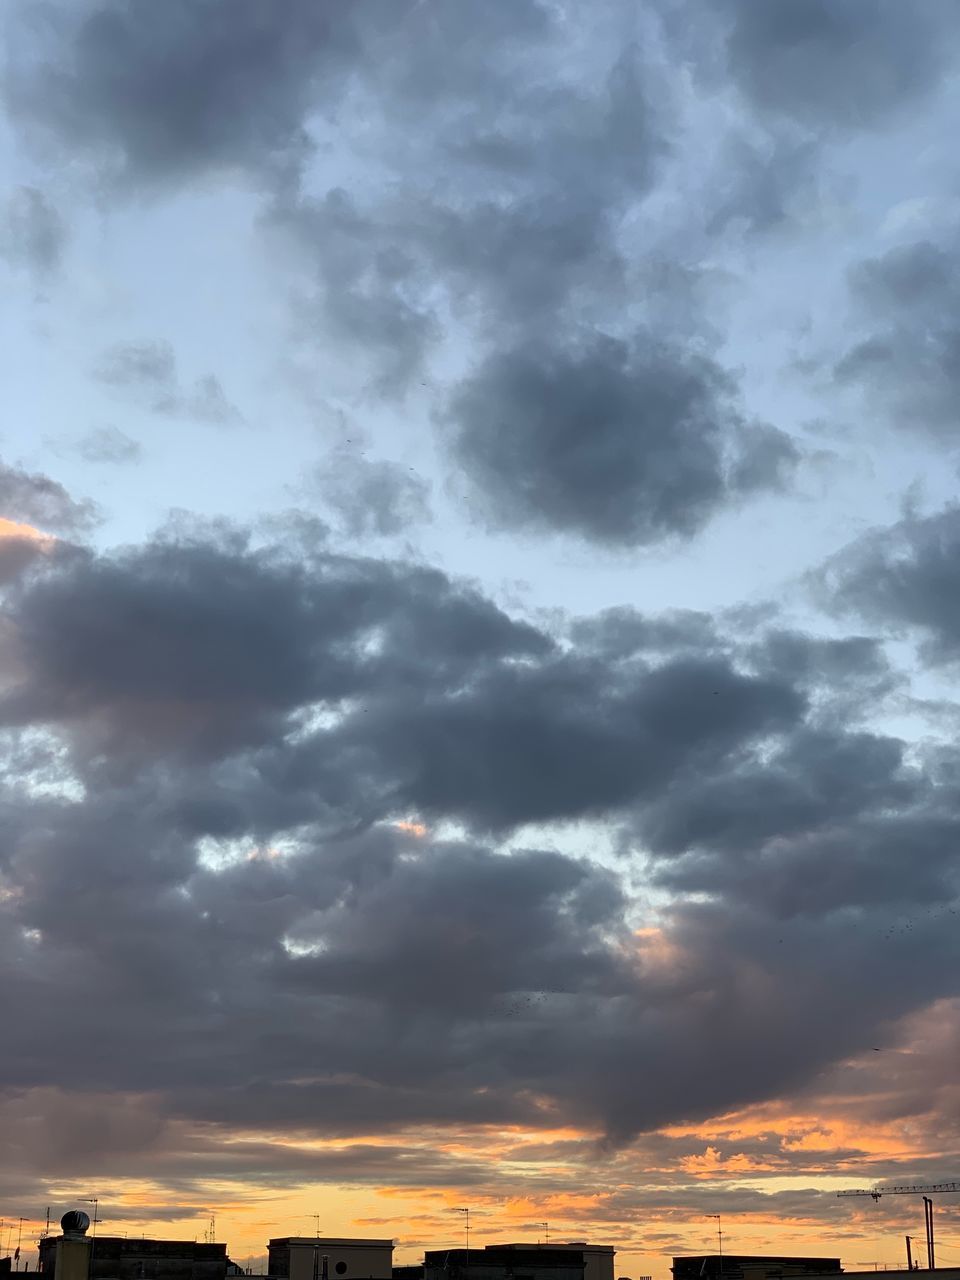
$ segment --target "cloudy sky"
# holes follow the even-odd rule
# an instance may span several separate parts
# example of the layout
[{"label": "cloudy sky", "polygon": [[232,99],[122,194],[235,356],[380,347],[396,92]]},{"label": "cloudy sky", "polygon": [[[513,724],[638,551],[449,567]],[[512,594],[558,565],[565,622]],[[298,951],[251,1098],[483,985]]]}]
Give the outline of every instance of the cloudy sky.
[{"label": "cloudy sky", "polygon": [[[0,1217],[38,1219],[99,1195],[105,1230],[196,1236],[213,1213],[236,1258],[257,1257],[267,1236],[315,1230],[396,1237],[403,1261],[463,1236],[454,1207],[470,1205],[474,1240],[590,1237],[619,1246],[618,1274],[665,1276],[670,1253],[710,1249],[718,1212],[730,1250],[840,1253],[847,1265],[900,1258],[903,1233],[921,1234],[916,1200],[836,1200],[837,1187],[958,1177],[960,1021],[960,607],[960,190],[955,139],[960,100],[960,10],[889,0],[95,0],[8,0],[4,16],[0,298],[4,390],[0,474],[0,733]],[[939,1205],[942,1261],[960,1261],[960,1204]]]}]

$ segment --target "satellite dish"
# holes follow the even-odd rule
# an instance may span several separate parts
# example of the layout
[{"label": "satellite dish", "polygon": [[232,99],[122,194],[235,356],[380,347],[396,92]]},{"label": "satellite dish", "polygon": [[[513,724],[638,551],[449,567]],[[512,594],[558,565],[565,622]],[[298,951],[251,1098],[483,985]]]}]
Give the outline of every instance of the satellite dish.
[{"label": "satellite dish", "polygon": [[90,1219],[86,1211],[72,1210],[64,1214],[60,1224],[65,1234],[85,1234],[90,1225]]}]

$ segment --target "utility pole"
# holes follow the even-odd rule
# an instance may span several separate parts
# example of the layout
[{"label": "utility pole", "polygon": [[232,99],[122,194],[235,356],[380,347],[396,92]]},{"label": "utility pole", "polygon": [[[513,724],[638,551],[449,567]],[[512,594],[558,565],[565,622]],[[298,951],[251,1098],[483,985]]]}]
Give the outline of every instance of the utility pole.
[{"label": "utility pole", "polygon": [[913,1270],[912,1246],[912,1237],[907,1235],[904,1237],[906,1246],[907,1269],[911,1271]]},{"label": "utility pole", "polygon": [[549,1242],[549,1225],[547,1221],[537,1224],[543,1230],[543,1243],[548,1246]]}]

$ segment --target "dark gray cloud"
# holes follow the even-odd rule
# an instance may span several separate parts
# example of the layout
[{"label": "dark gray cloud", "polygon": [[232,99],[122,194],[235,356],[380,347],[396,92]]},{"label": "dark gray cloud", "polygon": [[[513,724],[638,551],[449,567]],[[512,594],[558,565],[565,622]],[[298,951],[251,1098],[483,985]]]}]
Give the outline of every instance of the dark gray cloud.
[{"label": "dark gray cloud", "polygon": [[74,500],[62,485],[44,474],[28,472],[20,468],[0,462],[0,515],[11,520],[36,526],[42,531],[71,535],[84,532],[97,522],[97,514],[94,503]]},{"label": "dark gray cloud", "polygon": [[652,659],[631,648],[614,655],[602,637],[598,648],[562,654],[551,637],[504,615],[475,593],[434,572],[317,552],[305,565],[273,551],[174,538],[119,557],[72,560],[17,593],[10,603],[7,665],[17,676],[0,705],[5,724],[44,723],[68,731],[92,769],[104,753],[121,770],[136,760],[189,756],[217,761],[217,786],[204,797],[184,790],[178,803],[189,818],[225,835],[264,824],[256,812],[288,814],[285,825],[322,820],[343,824],[417,810],[491,829],[628,809],[686,768],[707,767],[766,735],[788,731],[802,719],[806,698],[789,679],[738,670],[729,652]]},{"label": "dark gray cloud", "polygon": [[369,460],[346,453],[333,457],[317,468],[316,486],[326,505],[336,514],[345,533],[352,537],[378,536],[389,537],[399,534],[413,525],[430,519],[429,485],[408,466],[384,460]]},{"label": "dark gray cloud", "polygon": [[[617,243],[617,221],[648,192],[664,149],[661,122],[651,104],[651,70],[632,46],[608,61],[596,86],[550,83],[545,69],[556,56],[547,24],[527,21],[536,8],[522,5],[482,33],[468,14],[410,27],[381,78],[395,95],[377,103],[388,132],[411,110],[410,127],[421,137],[424,112],[430,120],[431,155],[399,138],[383,159],[401,178],[365,201],[337,188],[316,199],[285,191],[271,209],[270,224],[291,234],[316,266],[317,293],[307,314],[327,333],[378,357],[381,390],[405,389],[441,335],[447,310],[484,329],[499,346],[565,307],[602,312],[627,298],[629,272]],[[445,68],[433,98],[410,82],[408,63],[422,64],[415,36],[429,45],[449,40],[437,59]],[[485,46],[506,60],[522,56],[529,67],[505,80],[495,60],[448,78],[466,46],[478,53]],[[410,170],[430,173],[429,181],[410,180]],[[428,83],[438,75],[423,66]]]},{"label": "dark gray cloud", "polygon": [[23,126],[39,127],[73,149],[84,150],[130,181],[141,183],[181,179],[209,169],[283,171],[299,164],[310,145],[303,117],[338,77],[355,47],[350,21],[339,6],[302,0],[283,0],[266,15],[256,0],[205,0],[199,5],[180,0],[158,7],[143,0],[89,0],[77,6],[48,6],[43,25],[31,20],[30,6],[21,5],[11,26],[13,45],[4,91],[8,107]]},{"label": "dark gray cloud", "polygon": [[43,23],[34,22],[30,5],[20,4],[11,25],[13,55],[6,72],[5,103],[18,121],[92,157],[119,176],[136,183],[178,182],[209,171],[239,170],[277,182],[293,178],[313,148],[309,118],[315,111],[335,109],[353,74],[360,70],[405,99],[461,96],[492,79],[483,53],[547,31],[546,9],[534,0],[490,4],[483,22],[468,13],[437,15],[412,1],[365,0],[349,8],[324,0],[281,0],[266,13],[257,0],[205,0],[198,6],[182,0],[158,8],[144,0],[85,0],[81,5],[48,4]]},{"label": "dark gray cloud", "polygon": [[768,425],[755,423],[743,426],[727,443],[733,454],[730,466],[728,483],[732,493],[748,495],[787,489],[801,456],[801,452],[788,433]]},{"label": "dark gray cloud", "polygon": [[218,379],[210,374],[202,376],[188,389],[180,383],[175,352],[169,342],[150,342],[126,342],[115,344],[105,352],[95,372],[98,380],[129,394],[152,412],[164,415],[188,417],[218,425],[236,424],[243,421],[242,414],[227,398]]},{"label": "dark gray cloud", "polygon": [[[841,771],[834,795],[824,795],[823,780],[807,775],[812,784],[820,783],[820,794],[801,798],[798,786],[775,793],[775,778],[756,786],[752,795],[734,779],[726,811],[699,811],[691,815],[691,824],[702,823],[701,832],[715,816],[721,827],[740,817],[745,845],[736,857],[701,850],[660,869],[656,882],[673,893],[706,893],[747,900],[787,921],[799,915],[881,907],[867,935],[878,948],[932,920],[955,924],[956,910],[944,905],[955,902],[960,889],[954,852],[959,831],[953,794],[946,796],[947,806],[939,815],[931,803],[893,818],[887,812],[891,798],[900,803],[910,784],[893,774],[889,794],[884,794],[880,776],[869,777],[864,784],[843,755],[835,760]],[[778,799],[784,808],[777,835],[761,829],[765,804],[773,806]],[[843,806],[873,810],[862,817],[845,821]],[[758,804],[756,827],[743,818],[751,798]],[[836,797],[847,780],[852,790],[837,804]],[[727,826],[727,837],[736,833]]]},{"label": "dark gray cloud", "polygon": [[93,429],[77,442],[76,450],[84,461],[96,464],[125,464],[139,461],[142,455],[141,445],[116,427],[110,425]]},{"label": "dark gray cloud", "polygon": [[15,580],[29,568],[41,559],[45,552],[45,546],[34,537],[12,534],[0,526],[0,586],[4,586]]},{"label": "dark gray cloud", "polygon": [[[47,806],[42,838],[7,827],[6,877],[21,893],[2,907],[9,920],[3,965],[14,964],[1,996],[5,1016],[15,1012],[18,1036],[3,1060],[8,1087],[64,1085],[55,1046],[66,1025],[76,1027],[74,1044],[97,1043],[100,1054],[79,1054],[70,1065],[70,1088],[147,1093],[155,1115],[329,1135],[420,1123],[555,1123],[557,1115],[625,1137],[668,1120],[703,1115],[795,1085],[875,1032],[878,1021],[908,1006],[920,983],[936,994],[947,982],[926,972],[934,957],[945,967],[956,954],[956,929],[928,927],[920,944],[898,943],[877,965],[866,947],[864,921],[838,928],[824,916],[790,925],[789,949],[777,945],[786,926],[744,909],[693,908],[676,913],[670,933],[684,963],[668,970],[631,942],[617,880],[587,863],[537,850],[502,856],[471,845],[436,846],[380,832],[343,845],[303,845],[298,853],[275,861],[265,852],[216,872],[200,868],[174,834],[160,835],[162,816],[142,794],[134,804],[101,796],[99,820]],[[851,1009],[849,984],[835,981],[839,966],[864,976]],[[754,1043],[765,1027],[776,1048],[760,1056]],[[82,1000],[94,976],[103,1010]],[[153,1142],[157,1124],[144,1122],[143,1144]],[[702,1055],[710,1048],[712,1071],[702,1073]],[[152,856],[130,858],[131,841]],[[70,893],[62,889],[68,867],[74,874]]]},{"label": "dark gray cloud", "polygon": [[272,555],[196,541],[165,541],[113,559],[86,557],[52,573],[25,589],[12,603],[14,661],[23,678],[4,700],[7,723],[31,720],[87,725],[92,731],[201,752],[257,740],[280,729],[297,711],[323,700],[333,706],[357,695],[460,678],[463,671],[508,654],[537,654],[550,646],[545,636],[512,621],[472,591],[455,587],[440,573],[320,554],[310,567]]},{"label": "dark gray cloud", "polygon": [[930,436],[951,444],[956,440],[960,423],[957,406],[960,393],[960,254],[956,245],[942,246],[923,240],[861,263],[851,272],[851,287],[858,317],[868,334],[848,349],[833,369],[837,381],[861,388],[871,409],[881,414],[896,427]]},{"label": "dark gray cloud", "polygon": [[681,653],[693,653],[702,657],[724,652],[726,644],[713,617],[709,613],[690,610],[674,610],[654,616],[645,615],[627,605],[605,609],[596,615],[575,620],[570,627],[571,636],[575,643],[603,658],[623,659],[638,653],[651,652],[675,656]]},{"label": "dark gray cloud", "polygon": [[882,951],[923,936],[926,929],[947,926],[956,914],[960,880],[955,852],[957,821],[954,751],[916,756],[902,740],[855,728],[864,715],[877,711],[883,697],[901,684],[886,666],[878,643],[862,637],[833,642],[777,631],[766,638],[756,656],[757,669],[808,688],[814,697],[807,723],[776,743],[766,742],[761,749],[728,756],[719,766],[682,774],[682,785],[662,789],[640,812],[627,848],[641,846],[652,855],[651,878],[672,895],[707,895],[715,901],[744,903],[780,924],[778,944],[785,942],[791,920],[857,913],[864,943]]},{"label": "dark gray cloud", "polygon": [[[375,384],[384,394],[405,390],[414,374],[423,365],[429,346],[438,333],[436,317],[425,296],[429,286],[408,233],[384,224],[383,216],[363,212],[349,193],[338,187],[319,199],[296,198],[277,201],[267,222],[295,240],[314,269],[313,288],[300,301],[298,314],[305,336],[312,345],[320,335],[344,343],[373,362]],[[303,264],[297,263],[298,284]]]},{"label": "dark gray cloud", "polygon": [[[452,281],[454,299],[489,317],[502,341],[503,326],[555,317],[558,309],[575,302],[579,312],[601,296],[607,309],[623,298],[629,268],[617,244],[617,221],[648,194],[667,148],[664,114],[653,102],[668,96],[662,78],[637,46],[628,46],[610,63],[596,87],[534,84],[515,87],[511,97],[489,112],[477,109],[447,144],[460,183],[426,225],[426,247],[435,268]],[[496,86],[490,85],[491,107]]]},{"label": "dark gray cloud", "polygon": [[[13,590],[2,630],[9,768],[0,778],[0,1019],[18,1028],[1,1059],[0,1089],[114,1093],[146,1100],[104,1138],[98,1161],[113,1169],[138,1148],[158,1171],[181,1164],[170,1125],[238,1125],[264,1133],[355,1134],[427,1124],[584,1124],[618,1142],[659,1124],[704,1116],[803,1087],[829,1065],[868,1046],[896,1020],[956,991],[956,799],[948,778],[907,763],[900,742],[856,728],[849,709],[889,679],[878,648],[862,636],[833,641],[782,632],[744,638],[695,613],[648,620],[624,610],[581,621],[570,637],[554,638],[503,613],[471,589],[421,567],[249,544],[239,532],[194,532],[111,555],[78,554]],[[440,840],[417,822],[493,829],[595,815],[652,855],[651,874],[678,895],[648,935],[623,873],[526,842],[510,850],[473,839]],[[213,1150],[203,1168],[247,1170],[256,1153],[221,1160]],[[332,1176],[342,1165],[278,1163],[301,1176]]]},{"label": "dark gray cloud", "polygon": [[774,5],[757,5],[748,0],[724,0],[718,8],[725,25],[726,67],[752,105],[760,110],[781,113],[811,127],[871,128],[888,121],[891,114],[931,93],[949,66],[949,46],[958,36],[958,25],[953,11],[936,7],[912,15],[894,0],[875,0],[867,5],[858,0],[784,0]]},{"label": "dark gray cloud", "polygon": [[9,198],[0,219],[0,254],[13,264],[21,265],[41,277],[49,276],[59,266],[66,238],[66,229],[61,216],[42,191],[34,187],[23,186],[18,188]]},{"label": "dark gray cloud", "polygon": [[928,8],[914,20],[893,0],[788,0],[772,5],[755,5],[749,0],[667,0],[659,6],[670,63],[690,68],[702,90],[727,100],[731,109],[713,162],[698,156],[699,183],[691,198],[703,207],[703,228],[711,238],[794,233],[849,199],[843,180],[827,148],[858,131],[875,131],[907,123],[948,81],[960,42],[960,23],[947,7]]},{"label": "dark gray cloud", "polygon": [[610,814],[630,806],[689,767],[706,767],[754,739],[789,727],[802,716],[803,702],[790,687],[738,673],[727,659],[679,658],[656,667],[637,662],[611,667],[586,655],[526,666],[499,668],[455,696],[421,698],[416,704],[395,698],[342,730],[342,736],[353,745],[359,767],[368,769],[371,779],[388,777],[398,801],[437,818],[452,811],[483,828],[502,828],[533,821]]},{"label": "dark gray cloud", "polygon": [[629,343],[611,338],[591,338],[578,345],[560,347],[538,343],[493,356],[456,389],[449,409],[455,455],[481,490],[489,520],[508,527],[570,532],[598,543],[628,545],[649,543],[672,535],[691,536],[740,491],[777,485],[797,458],[790,440],[769,428],[744,426],[734,381],[702,351],[644,333]]},{"label": "dark gray cloud", "polygon": [[751,902],[779,917],[867,904],[926,906],[950,901],[956,892],[952,854],[955,800],[951,785],[938,781],[934,761],[911,761],[905,742],[856,727],[902,687],[903,679],[890,669],[879,642],[865,637],[826,640],[788,631],[771,631],[751,650],[757,672],[808,693],[811,707],[804,725],[757,750],[732,754],[717,768],[684,774],[683,786],[664,789],[640,813],[634,837],[658,859],[655,878],[674,892],[712,893]]},{"label": "dark gray cloud", "polygon": [[922,655],[931,663],[954,662],[960,654],[960,567],[960,509],[951,506],[930,517],[908,518],[889,529],[871,532],[830,560],[816,581],[822,598],[838,612],[853,613],[870,622],[901,631],[909,629],[920,637]]}]

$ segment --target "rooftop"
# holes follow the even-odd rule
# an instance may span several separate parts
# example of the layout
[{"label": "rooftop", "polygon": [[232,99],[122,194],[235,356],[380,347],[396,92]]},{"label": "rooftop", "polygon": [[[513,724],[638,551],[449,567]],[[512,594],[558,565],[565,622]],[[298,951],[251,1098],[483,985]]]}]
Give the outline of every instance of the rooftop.
[{"label": "rooftop", "polygon": [[341,1248],[348,1247],[355,1247],[368,1248],[372,1247],[393,1248],[393,1239],[349,1238],[318,1236],[286,1237],[272,1238],[268,1241],[270,1246],[328,1246]]}]

